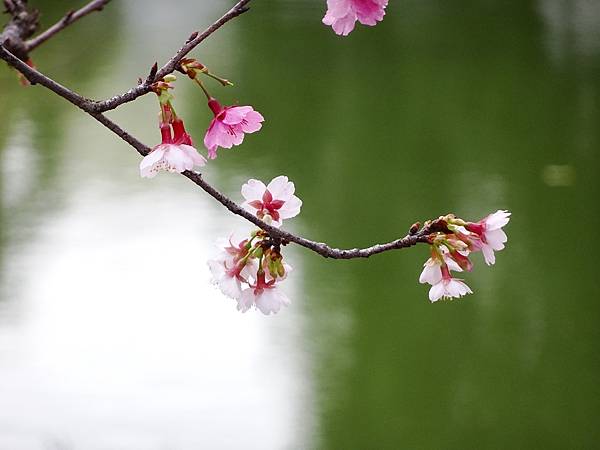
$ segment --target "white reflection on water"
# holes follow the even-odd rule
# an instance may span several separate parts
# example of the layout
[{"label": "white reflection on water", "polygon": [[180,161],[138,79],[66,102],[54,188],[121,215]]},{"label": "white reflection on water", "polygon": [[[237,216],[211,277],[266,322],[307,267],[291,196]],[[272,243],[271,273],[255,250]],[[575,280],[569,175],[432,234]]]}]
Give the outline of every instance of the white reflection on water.
[{"label": "white reflection on water", "polygon": [[[53,218],[43,220],[33,241],[8,249],[7,278],[19,278],[19,285],[6,295],[2,316],[0,328],[0,449],[41,448],[50,441],[84,449],[198,448],[199,444],[215,448],[280,448],[297,439],[303,384],[303,367],[295,349],[294,334],[300,332],[293,306],[276,317],[264,318],[257,313],[239,314],[233,303],[209,285],[206,263],[219,214],[189,184],[138,180],[133,169],[129,175],[131,184],[144,183],[145,192],[115,194],[126,186],[113,187],[102,181],[103,174],[90,180],[79,179],[72,184],[67,207]],[[86,156],[81,154],[67,167],[64,180],[72,180]],[[118,163],[120,148],[114,148],[113,162]],[[223,213],[223,228],[231,218]]]},{"label": "white reflection on water", "polygon": [[2,205],[6,208],[11,208],[16,206],[31,190],[32,178],[22,175],[29,167],[35,167],[35,156],[31,151],[32,142],[28,130],[32,127],[28,120],[24,119],[14,124],[14,129],[6,145],[0,166],[0,189]]},{"label": "white reflection on water", "polygon": [[[153,180],[139,180],[137,170],[138,156],[91,120],[73,112],[65,126],[64,159],[54,187],[64,195],[60,208],[52,208],[51,215],[39,214],[27,239],[7,243],[3,249],[0,300],[0,449],[12,450],[49,448],[112,449],[282,448],[307,445],[310,401],[307,370],[301,349],[300,292],[288,292],[295,303],[276,317],[265,317],[256,312],[237,313],[234,301],[226,299],[210,285],[206,261],[212,252],[212,241],[232,227],[237,220],[187,182],[165,173]],[[138,133],[156,136],[155,111],[142,101],[119,115]],[[114,73],[128,73],[133,55],[119,55]],[[212,16],[220,1],[203,8]],[[208,176],[217,177],[218,164],[208,169]],[[33,226],[20,219],[9,227]],[[293,290],[293,279],[285,283]],[[140,28],[128,27],[129,34]]]},{"label": "white reflection on water", "polygon": [[600,19],[600,2],[596,0],[538,0],[538,8],[547,28],[546,44],[553,58],[560,62],[565,62],[566,58],[573,52],[570,46],[574,47],[575,52],[584,56],[591,56],[600,52],[600,30],[598,26]]}]

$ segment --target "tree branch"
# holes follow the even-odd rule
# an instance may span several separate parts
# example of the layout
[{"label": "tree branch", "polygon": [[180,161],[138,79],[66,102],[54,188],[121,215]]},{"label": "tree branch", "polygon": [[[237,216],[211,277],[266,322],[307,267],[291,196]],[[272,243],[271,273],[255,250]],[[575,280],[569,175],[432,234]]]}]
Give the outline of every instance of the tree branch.
[{"label": "tree branch", "polygon": [[23,40],[28,38],[34,34],[38,26],[39,12],[34,9],[29,11],[26,0],[4,0],[3,2],[7,12],[12,18],[5,27],[0,35],[0,44],[6,47],[20,59],[24,60],[28,60],[28,53],[27,48]]},{"label": "tree branch", "polygon": [[123,104],[130,102],[151,91],[151,86],[154,82],[175,71],[181,60],[197,46],[225,24],[234,18],[249,10],[248,4],[252,0],[240,0],[225,14],[201,33],[194,32],[187,41],[169,61],[152,76],[148,76],[146,81],[124,93],[113,97],[107,100],[96,102],[93,107],[95,112],[103,112],[114,109]]},{"label": "tree branch", "polygon": [[[268,233],[271,238],[281,244],[294,243],[313,251],[327,258],[341,259],[364,258],[386,251],[410,247],[420,243],[430,242],[430,234],[446,230],[446,223],[440,219],[428,222],[421,230],[412,226],[409,234],[402,238],[386,243],[363,248],[341,249],[331,247],[325,243],[313,241],[272,226],[264,222],[243,208],[204,180],[201,174],[193,171],[185,171],[181,174],[201,188],[234,214],[242,217]],[[65,87],[26,64],[0,43],[0,58],[19,71],[33,84],[40,84],[81,109],[87,113],[134,148],[143,156],[147,155],[151,149],[118,125],[102,114],[103,109],[98,107],[99,103],[87,99]],[[246,4],[251,0],[241,0],[226,14],[200,35],[191,37],[188,41],[167,64],[156,73],[154,80],[159,79],[175,70],[182,58],[201,42],[228,21],[247,10]],[[136,94],[135,87],[130,97],[120,96],[114,97],[109,109],[136,98],[143,94]],[[152,83],[148,80],[137,88],[148,86]],[[56,30],[51,35],[55,34],[61,30]],[[88,6],[99,2],[91,2]],[[93,11],[93,7],[85,13]],[[4,0],[11,2],[16,0]]]},{"label": "tree branch", "polygon": [[40,84],[54,92],[58,95],[64,98],[76,106],[88,113],[92,110],[93,101],[78,94],[39,72],[25,63],[1,44],[0,45],[0,58],[4,60],[11,66],[19,71],[32,84]]},{"label": "tree branch", "polygon": [[93,0],[83,7],[76,11],[72,10],[66,13],[62,19],[37,36],[27,41],[25,45],[27,52],[30,52],[62,30],[79,19],[95,11],[101,11],[110,0]]}]

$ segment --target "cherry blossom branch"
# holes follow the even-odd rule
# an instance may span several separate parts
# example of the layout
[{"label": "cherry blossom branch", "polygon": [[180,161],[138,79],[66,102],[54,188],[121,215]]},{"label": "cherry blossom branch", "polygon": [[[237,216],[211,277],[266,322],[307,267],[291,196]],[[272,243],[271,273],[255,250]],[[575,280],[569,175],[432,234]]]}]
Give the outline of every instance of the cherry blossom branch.
[{"label": "cherry blossom branch", "polygon": [[14,54],[12,53],[0,43],[0,59],[4,60],[11,66],[20,72],[32,85],[39,84],[49,89],[78,107],[88,113],[93,111],[92,106],[94,102],[78,94],[39,72],[25,63]]},{"label": "cherry blossom branch", "polygon": [[[283,244],[295,243],[313,251],[327,258],[340,259],[365,258],[386,251],[410,247],[420,243],[428,242],[430,234],[443,230],[446,225],[438,220],[429,223],[420,230],[410,233],[404,237],[387,243],[379,244],[364,248],[341,249],[331,247],[325,243],[313,241],[272,226],[266,223],[244,209],[224,194],[220,192],[207,182],[199,172],[185,171],[183,175],[210,195],[234,214],[244,218],[265,231],[274,239]],[[151,149],[125,130],[101,113],[94,110],[89,101],[24,63],[6,49],[0,45],[0,58],[19,71],[33,84],[40,84],[86,112],[111,131],[134,148],[143,156],[147,155]]]},{"label": "cherry blossom branch", "polygon": [[[26,64],[0,43],[0,58],[19,71],[32,84],[40,84],[84,111],[138,151],[143,157],[152,150],[101,112],[114,108],[124,103],[134,100],[150,90],[152,82],[161,78],[175,70],[182,59],[194,48],[228,21],[246,11],[249,0],[241,0],[227,13],[200,35],[192,35],[185,45],[159,70],[154,69],[145,82],[127,93],[113,98],[106,102],[95,102],[76,93]],[[420,231],[418,226],[411,227],[411,231],[404,237],[393,241],[364,248],[341,249],[332,247],[325,243],[313,241],[272,226],[268,224],[249,212],[205,181],[201,174],[193,171],[183,171],[183,175],[210,195],[232,213],[242,217],[267,232],[273,241],[280,245],[295,243],[328,258],[341,259],[364,258],[390,250],[405,248],[430,241],[430,234],[446,230],[446,223],[440,219],[428,222]],[[41,35],[45,37],[38,42],[34,42],[34,48],[57,33],[75,20],[105,5],[110,0],[94,1],[75,13],[66,15],[71,19],[64,19]],[[15,1],[20,5],[25,5],[20,0],[5,0],[10,6]]]},{"label": "cherry blossom branch", "polygon": [[35,10],[28,10],[26,0],[4,0],[3,2],[7,13],[11,16],[11,20],[6,25],[0,35],[0,44],[7,47],[22,60],[27,60],[28,56],[27,48],[23,40],[28,38],[34,34],[38,26],[39,11]]},{"label": "cherry blossom branch", "polygon": [[62,19],[37,36],[25,42],[28,53],[33,50],[43,43],[68,26],[83,17],[93,12],[102,10],[106,4],[110,3],[110,0],[93,0],[83,7],[76,11],[72,10],[68,11]]},{"label": "cherry blossom branch", "polygon": [[121,105],[135,100],[139,97],[151,92],[151,86],[154,82],[175,71],[182,59],[192,51],[197,46],[225,24],[234,18],[249,10],[248,4],[252,0],[240,0],[225,14],[201,33],[193,32],[186,42],[168,62],[158,70],[156,63],[151,70],[148,76],[144,82],[124,93],[113,97],[107,100],[95,102],[93,108],[95,112],[104,112],[115,109]]},{"label": "cherry blossom branch", "polygon": [[[231,20],[249,10],[249,4],[251,0],[239,0],[230,10],[201,33],[196,32],[192,33],[186,42],[166,64],[158,70],[157,63],[152,67],[148,76],[144,82],[124,93],[102,101],[95,101],[84,97],[72,91],[62,89],[61,85],[49,79],[48,80],[56,89],[51,89],[58,94],[58,89],[64,93],[63,97],[87,112],[100,113],[115,109],[121,105],[135,100],[152,91],[151,87],[154,82],[175,71],[182,59],[192,51],[198,45]],[[35,32],[38,26],[38,20],[39,14],[37,10],[28,11],[26,0],[4,0],[7,11],[12,17],[0,36],[0,43],[7,50],[20,60],[26,61],[29,52],[37,47],[77,20],[95,11],[100,11],[111,0],[94,0],[75,12],[69,12],[57,23],[36,37],[27,41],[23,41]],[[38,82],[42,83],[38,75],[33,75],[36,80],[29,80],[33,84]]]}]

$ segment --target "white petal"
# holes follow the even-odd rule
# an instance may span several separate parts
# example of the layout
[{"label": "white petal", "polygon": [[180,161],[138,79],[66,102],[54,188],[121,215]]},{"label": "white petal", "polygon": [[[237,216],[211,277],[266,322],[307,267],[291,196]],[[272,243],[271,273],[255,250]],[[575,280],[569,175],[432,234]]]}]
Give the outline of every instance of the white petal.
[{"label": "white petal", "polygon": [[421,284],[428,283],[434,285],[438,283],[442,278],[441,267],[440,262],[435,262],[430,257],[424,265],[424,268],[420,276],[419,281]]},{"label": "white petal", "polygon": [[242,312],[248,311],[255,302],[255,296],[253,288],[246,288],[242,293],[238,301],[237,309]]},{"label": "white petal", "polygon": [[225,272],[225,267],[222,261],[216,260],[209,260],[207,263],[212,274],[211,283],[216,284],[218,283],[220,279],[224,276]]},{"label": "white petal", "polygon": [[152,151],[144,157],[140,164],[140,175],[143,177],[152,178],[157,174],[157,170],[152,170],[153,166],[157,163],[163,158],[165,150],[163,146],[158,146]]},{"label": "white petal", "polygon": [[499,210],[494,213],[489,215],[485,220],[486,226],[486,230],[493,230],[501,228],[509,222],[511,213],[505,210]]},{"label": "white petal", "polygon": [[278,211],[280,215],[281,219],[286,219],[294,217],[300,213],[302,202],[299,198],[294,195],[292,195],[284,204]]},{"label": "white petal", "polygon": [[177,146],[171,144],[168,149],[165,153],[165,159],[169,166],[169,171],[173,171],[181,173],[186,170],[191,170],[193,167],[193,160],[181,149]]},{"label": "white petal", "polygon": [[487,243],[492,249],[496,250],[500,250],[504,249],[504,244],[508,239],[504,231],[500,229],[494,230],[485,232],[485,236]]},{"label": "white petal", "polygon": [[431,302],[435,302],[441,298],[444,294],[445,292],[445,288],[442,280],[436,284],[432,286],[429,292],[429,298]]},{"label": "white petal", "polygon": [[179,146],[193,162],[195,166],[199,166],[200,167],[204,166],[206,164],[206,160],[203,156],[199,154],[197,150],[192,146],[182,144]]},{"label": "white petal", "polygon": [[219,281],[219,287],[223,294],[231,298],[235,299],[239,299],[242,293],[241,288],[241,282],[235,277],[230,276],[226,274],[226,275],[222,277]]},{"label": "white petal", "polygon": [[481,248],[484,258],[485,261],[488,266],[491,265],[495,264],[495,257],[493,249],[488,245],[487,244],[483,244]]},{"label": "white petal", "polygon": [[276,288],[270,288],[265,290],[255,298],[255,302],[257,307],[263,314],[268,315],[272,313],[276,313],[280,310],[282,305],[288,306],[290,302],[288,298],[281,292]]},{"label": "white petal", "polygon": [[250,205],[249,202],[243,202],[241,205],[241,207],[252,214],[256,214],[258,210],[258,209]]},{"label": "white petal", "polygon": [[263,182],[255,179],[251,179],[242,186],[241,192],[243,196],[246,200],[250,202],[256,200],[262,200],[262,197],[266,189],[266,187]]},{"label": "white petal", "polygon": [[447,264],[449,270],[457,272],[461,272],[464,270],[449,256],[444,255],[444,259],[446,264]]},{"label": "white petal", "polygon": [[241,270],[240,274],[243,278],[247,280],[251,279],[255,279],[257,274],[258,268],[258,262],[256,258],[252,258],[247,261],[247,262],[243,269]]},{"label": "white petal", "polygon": [[468,293],[473,293],[470,289],[463,281],[456,279],[451,279],[446,285],[446,292],[448,297],[455,298],[459,298]]},{"label": "white petal", "polygon": [[270,192],[274,199],[287,201],[294,193],[295,189],[294,183],[288,181],[288,177],[283,175],[275,178],[268,184],[267,188]]}]

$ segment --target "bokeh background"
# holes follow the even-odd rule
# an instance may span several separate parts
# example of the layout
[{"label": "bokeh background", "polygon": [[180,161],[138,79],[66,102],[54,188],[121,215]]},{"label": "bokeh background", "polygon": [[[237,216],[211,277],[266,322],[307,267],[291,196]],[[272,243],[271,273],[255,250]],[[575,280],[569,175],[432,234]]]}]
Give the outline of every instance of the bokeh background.
[{"label": "bokeh background", "polygon": [[[209,283],[207,264],[217,237],[251,228],[181,177],[163,174],[152,180],[139,179],[137,153],[90,118],[43,88],[20,88],[11,69],[0,68],[0,446],[1,450],[42,449],[408,449],[595,448],[600,440],[599,276],[598,271],[600,104],[600,3],[595,0],[391,0],[385,20],[375,28],[360,27],[343,39],[321,24],[325,0],[254,0],[252,11],[231,23],[192,53],[215,72],[236,81],[233,89],[210,83],[214,95],[226,103],[252,104],[267,117],[264,128],[233,151],[224,150],[203,172],[209,181],[237,200],[244,180],[289,175],[304,203],[301,216],[286,224],[290,230],[338,246],[364,246],[403,235],[411,223],[449,212],[474,220],[500,208],[512,211],[508,245],[490,269],[476,256],[476,269],[465,277],[475,293],[459,301],[429,304],[426,287],[416,282],[428,250],[424,247],[383,254],[367,260],[329,261],[305,249],[290,247],[285,254],[296,270],[285,284],[293,304],[274,318],[253,311],[243,315]],[[201,30],[228,9],[230,1],[115,0],[100,14],[94,14],[48,42],[32,56],[40,69],[86,96],[103,99],[132,87],[156,60],[165,62],[193,30]],[[158,142],[156,99],[150,95],[109,115],[149,145]],[[177,84],[175,105],[199,144],[211,117],[200,90],[182,78]],[[42,10],[46,26],[82,1],[31,1]]]}]

